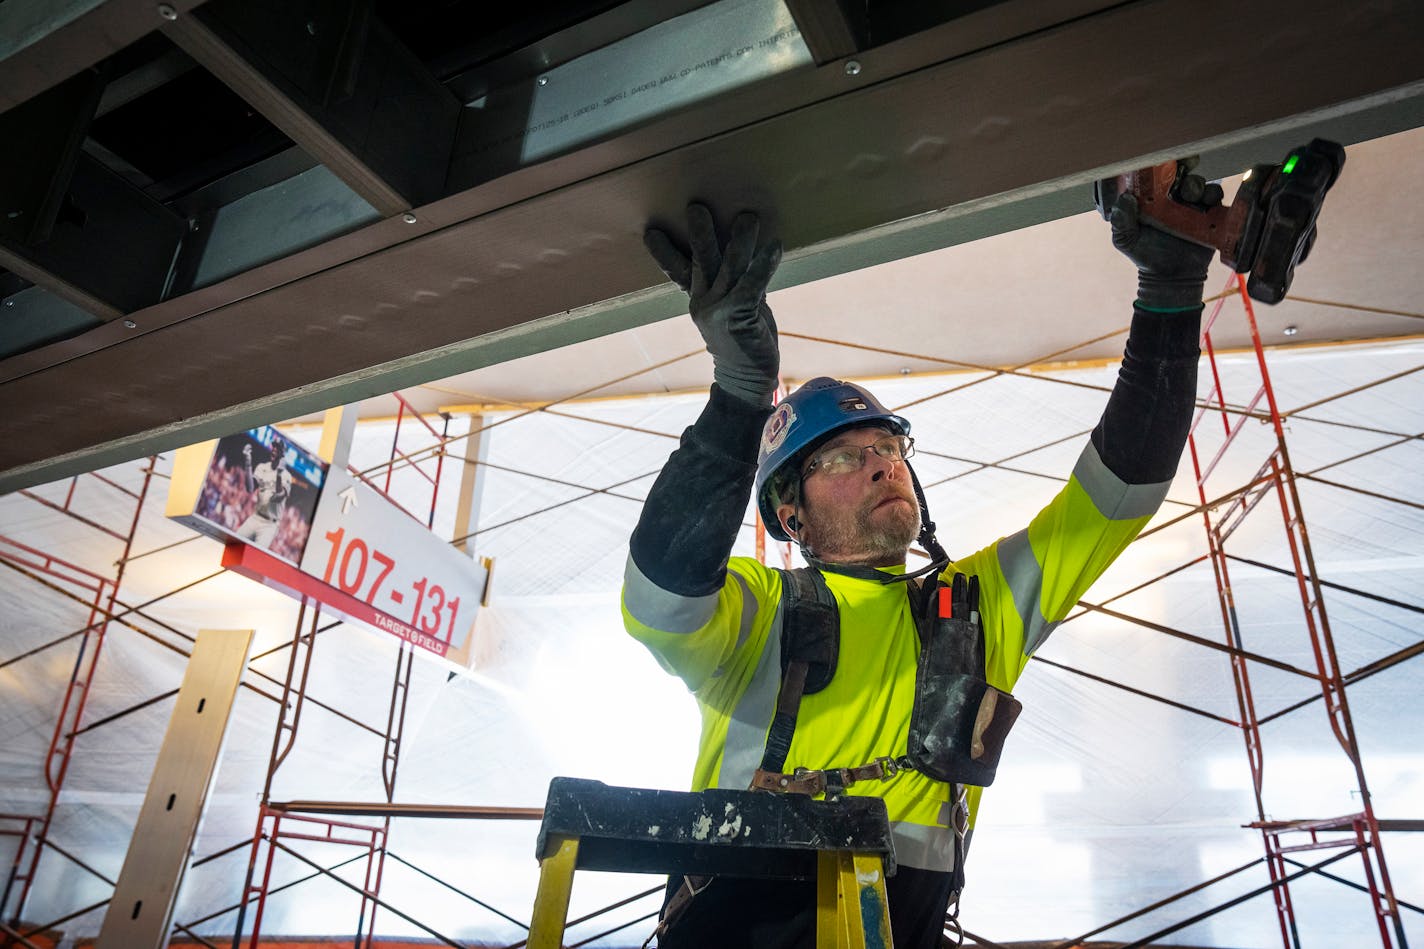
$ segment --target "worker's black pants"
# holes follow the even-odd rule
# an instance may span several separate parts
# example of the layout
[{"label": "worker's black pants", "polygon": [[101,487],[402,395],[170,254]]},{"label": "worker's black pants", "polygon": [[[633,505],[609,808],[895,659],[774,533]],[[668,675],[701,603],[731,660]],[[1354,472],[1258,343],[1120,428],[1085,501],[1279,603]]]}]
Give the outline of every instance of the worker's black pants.
[{"label": "worker's black pants", "polygon": [[[816,881],[789,881],[719,877],[692,899],[676,925],[658,941],[660,949],[729,949],[746,946],[755,949],[815,949]],[[893,940],[896,949],[939,949],[951,886],[951,874],[903,867],[886,882]],[[669,881],[668,896],[681,886],[681,876]]]}]

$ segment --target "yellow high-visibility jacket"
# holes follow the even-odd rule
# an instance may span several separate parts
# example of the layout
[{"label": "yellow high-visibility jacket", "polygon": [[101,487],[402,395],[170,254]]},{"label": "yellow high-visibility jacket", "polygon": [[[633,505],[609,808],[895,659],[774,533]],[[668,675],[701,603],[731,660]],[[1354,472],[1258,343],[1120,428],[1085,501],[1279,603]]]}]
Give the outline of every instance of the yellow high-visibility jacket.
[{"label": "yellow high-visibility jacket", "polygon": [[[631,548],[621,606],[626,628],[693,691],[701,712],[701,740],[691,787],[746,788],[760,763],[780,686],[781,580],[779,572],[746,558],[722,559],[717,585],[692,583],[705,565],[681,576],[649,553],[692,549],[695,538],[715,531],[705,522],[709,508],[737,503],[737,489],[711,483],[730,460],[707,443],[732,436],[737,408],[714,386],[710,408],[685,437],[679,453],[692,452],[655,486]],[[1138,314],[1130,342],[1155,368],[1148,381],[1161,390],[1164,377],[1183,373],[1156,402],[1138,390],[1119,398],[1132,368],[1142,369],[1129,357],[1104,419],[1061,492],[1024,529],[950,565],[941,575],[947,581],[957,572],[979,576],[987,681],[1010,692],[1032,653],[1145,525],[1165,497],[1189,422],[1196,356],[1195,317],[1169,335],[1154,323],[1163,353],[1153,355],[1138,321],[1168,318]],[[856,767],[881,757],[905,755],[920,641],[904,586],[828,572],[823,574],[839,608],[841,635],[836,675],[822,691],[803,697],[784,771]],[[953,870],[953,833],[950,827],[950,785],[909,770],[885,780],[855,782],[846,793],[884,798],[900,864],[935,871]],[[696,432],[710,414],[718,424],[703,441]],[[976,812],[981,788],[969,789],[971,815]],[[1135,425],[1141,429],[1131,447],[1124,443]],[[1098,446],[1106,445],[1114,463],[1106,461]],[[737,521],[748,496],[743,485]],[[702,475],[709,483],[683,484]],[[1138,443],[1156,436],[1166,444]],[[1176,420],[1159,429],[1168,413]]]}]

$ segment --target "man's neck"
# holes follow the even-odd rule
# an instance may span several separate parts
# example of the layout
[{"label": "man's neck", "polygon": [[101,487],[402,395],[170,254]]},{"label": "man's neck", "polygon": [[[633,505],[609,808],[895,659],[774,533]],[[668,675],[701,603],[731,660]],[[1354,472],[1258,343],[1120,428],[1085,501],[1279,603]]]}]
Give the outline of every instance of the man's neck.
[{"label": "man's neck", "polygon": [[823,555],[819,552],[815,553],[816,558],[826,563],[846,566],[879,568],[890,567],[903,567],[907,564],[908,556],[908,551],[904,551],[897,554],[859,554],[837,555]]}]

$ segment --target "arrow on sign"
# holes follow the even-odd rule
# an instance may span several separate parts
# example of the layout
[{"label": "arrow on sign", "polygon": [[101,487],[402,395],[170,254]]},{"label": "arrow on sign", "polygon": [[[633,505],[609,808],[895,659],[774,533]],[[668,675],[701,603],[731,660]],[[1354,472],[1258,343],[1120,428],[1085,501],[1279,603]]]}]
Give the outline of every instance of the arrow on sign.
[{"label": "arrow on sign", "polygon": [[358,506],[354,485],[351,485],[338,494],[342,502],[341,513],[345,514],[349,508]]}]

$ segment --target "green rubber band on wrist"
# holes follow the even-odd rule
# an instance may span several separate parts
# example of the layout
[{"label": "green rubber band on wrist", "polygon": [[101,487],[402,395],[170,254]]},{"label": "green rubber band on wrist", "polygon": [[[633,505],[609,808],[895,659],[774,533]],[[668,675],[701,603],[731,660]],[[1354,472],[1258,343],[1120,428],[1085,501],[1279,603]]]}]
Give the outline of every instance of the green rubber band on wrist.
[{"label": "green rubber band on wrist", "polygon": [[1192,311],[1204,307],[1204,303],[1199,303],[1191,305],[1178,307],[1155,307],[1147,305],[1138,300],[1134,303],[1138,308],[1144,311],[1157,314],[1172,314]]}]

